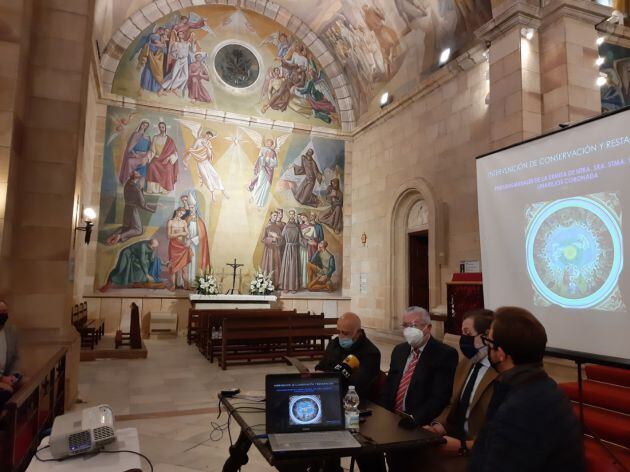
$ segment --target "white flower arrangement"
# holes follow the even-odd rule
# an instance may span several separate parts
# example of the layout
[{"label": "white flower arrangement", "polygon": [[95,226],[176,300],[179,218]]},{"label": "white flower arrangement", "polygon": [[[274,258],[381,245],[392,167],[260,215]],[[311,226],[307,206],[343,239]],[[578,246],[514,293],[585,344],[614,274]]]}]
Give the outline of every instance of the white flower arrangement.
[{"label": "white flower arrangement", "polygon": [[195,287],[198,294],[205,295],[216,295],[220,293],[220,286],[213,274],[209,273],[205,273],[200,275],[196,277],[195,282]]},{"label": "white flower arrangement", "polygon": [[270,295],[274,293],[275,288],[270,274],[264,273],[261,269],[257,269],[251,282],[250,283],[250,288],[249,293],[252,295]]}]

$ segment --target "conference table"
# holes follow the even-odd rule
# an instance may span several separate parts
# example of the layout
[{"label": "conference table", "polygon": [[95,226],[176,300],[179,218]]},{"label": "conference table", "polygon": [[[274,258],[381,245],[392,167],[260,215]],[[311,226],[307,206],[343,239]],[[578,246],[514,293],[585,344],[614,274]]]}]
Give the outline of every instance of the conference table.
[{"label": "conference table", "polygon": [[274,454],[269,445],[266,434],[265,406],[264,402],[232,397],[231,398],[219,396],[221,405],[225,407],[228,413],[228,422],[231,418],[241,427],[237,441],[230,447],[230,454],[223,467],[223,472],[236,472],[248,462],[247,453],[253,443],[268,463],[281,471],[289,471],[306,470],[305,464],[313,461],[322,462],[342,457],[399,452],[431,447],[435,447],[446,442],[442,437],[421,428],[407,430],[399,427],[400,416],[372,402],[362,402],[360,409],[371,409],[373,414],[362,419],[359,432],[353,434],[362,447],[359,451],[337,450],[318,450],[315,454],[311,451],[302,451],[291,453]]}]

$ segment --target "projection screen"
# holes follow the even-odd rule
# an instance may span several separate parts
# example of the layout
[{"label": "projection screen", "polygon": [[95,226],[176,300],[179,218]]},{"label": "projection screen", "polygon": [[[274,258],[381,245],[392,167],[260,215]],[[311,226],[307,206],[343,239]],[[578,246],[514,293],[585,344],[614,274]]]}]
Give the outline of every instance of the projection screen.
[{"label": "projection screen", "polygon": [[533,312],[546,328],[550,347],[630,359],[630,278],[623,265],[630,263],[627,232],[630,219],[630,110],[625,110],[477,158],[477,185],[485,306],[492,309],[507,305],[521,306]]}]

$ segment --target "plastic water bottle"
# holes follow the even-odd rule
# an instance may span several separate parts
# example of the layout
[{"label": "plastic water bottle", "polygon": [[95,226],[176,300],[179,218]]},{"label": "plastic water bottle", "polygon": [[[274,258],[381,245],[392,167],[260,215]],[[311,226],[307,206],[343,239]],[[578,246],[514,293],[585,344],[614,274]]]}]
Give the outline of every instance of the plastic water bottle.
[{"label": "plastic water bottle", "polygon": [[349,386],[348,390],[343,400],[344,407],[345,413],[345,426],[347,430],[354,431],[359,431],[359,410],[358,408],[360,400],[354,386]]}]

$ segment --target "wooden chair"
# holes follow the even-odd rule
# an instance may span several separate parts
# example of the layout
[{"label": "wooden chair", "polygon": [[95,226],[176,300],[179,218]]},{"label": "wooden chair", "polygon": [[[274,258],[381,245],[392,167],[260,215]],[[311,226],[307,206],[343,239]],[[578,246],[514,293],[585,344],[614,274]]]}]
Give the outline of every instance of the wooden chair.
[{"label": "wooden chair", "polygon": [[80,335],[81,337],[81,347],[87,347],[93,350],[97,342],[97,325],[94,321],[87,318],[87,309],[82,302],[81,305],[75,304],[72,309],[71,318],[71,322]]}]

